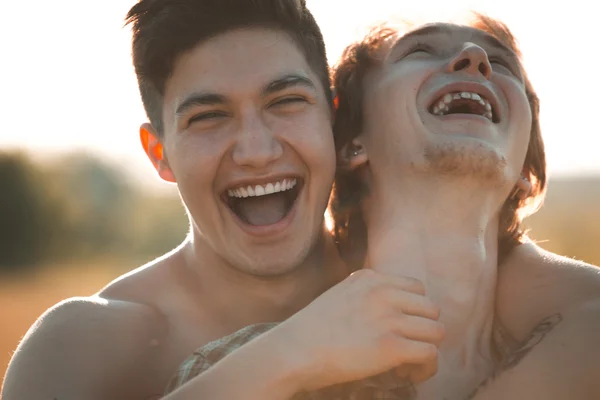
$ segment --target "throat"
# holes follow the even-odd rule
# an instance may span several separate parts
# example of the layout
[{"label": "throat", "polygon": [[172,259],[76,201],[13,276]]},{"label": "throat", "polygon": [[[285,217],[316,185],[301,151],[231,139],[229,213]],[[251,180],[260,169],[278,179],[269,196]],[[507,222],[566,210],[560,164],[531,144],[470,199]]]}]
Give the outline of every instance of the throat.
[{"label": "throat", "polygon": [[398,207],[401,213],[375,223],[368,223],[368,266],[382,273],[416,279],[425,285],[427,297],[441,308],[440,322],[444,323],[446,330],[446,342],[451,348],[463,342],[465,337],[477,337],[494,313],[497,261],[497,224],[492,223],[482,226],[473,222],[478,220],[464,220],[462,228],[450,223],[444,223],[444,216],[438,216],[432,219],[427,210]]}]

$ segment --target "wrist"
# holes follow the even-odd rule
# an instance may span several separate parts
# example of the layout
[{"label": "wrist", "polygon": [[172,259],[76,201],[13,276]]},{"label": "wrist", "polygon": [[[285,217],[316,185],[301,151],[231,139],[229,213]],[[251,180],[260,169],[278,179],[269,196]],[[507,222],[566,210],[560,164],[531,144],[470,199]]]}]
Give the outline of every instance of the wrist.
[{"label": "wrist", "polygon": [[254,340],[246,349],[253,353],[251,357],[255,359],[261,367],[261,371],[256,371],[264,376],[263,382],[268,382],[269,386],[267,393],[274,391],[278,393],[283,393],[289,398],[310,386],[309,382],[314,371],[311,355],[305,350],[295,338],[299,332],[294,331],[291,325],[287,323],[282,323]]}]

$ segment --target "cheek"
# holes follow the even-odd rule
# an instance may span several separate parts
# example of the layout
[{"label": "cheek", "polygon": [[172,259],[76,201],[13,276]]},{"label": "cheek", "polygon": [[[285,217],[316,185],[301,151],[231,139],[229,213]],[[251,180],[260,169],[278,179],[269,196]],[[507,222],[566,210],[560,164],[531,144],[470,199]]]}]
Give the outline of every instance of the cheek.
[{"label": "cheek", "polygon": [[532,113],[525,93],[521,92],[517,92],[512,95],[510,100],[511,108],[511,114],[512,114],[510,130],[514,140],[515,146],[527,148],[530,139],[532,123]]},{"label": "cheek", "polygon": [[[321,112],[295,119],[290,121],[280,128],[282,140],[299,156],[309,169],[313,178],[317,175],[331,181],[335,172],[336,157],[330,115],[326,112]],[[316,170],[319,174],[314,174]]]},{"label": "cheek", "polygon": [[181,191],[185,192],[196,187],[202,187],[201,193],[211,193],[205,188],[213,182],[221,160],[226,149],[226,144],[217,137],[213,137],[209,134],[204,135],[185,133],[167,147],[169,162]]}]

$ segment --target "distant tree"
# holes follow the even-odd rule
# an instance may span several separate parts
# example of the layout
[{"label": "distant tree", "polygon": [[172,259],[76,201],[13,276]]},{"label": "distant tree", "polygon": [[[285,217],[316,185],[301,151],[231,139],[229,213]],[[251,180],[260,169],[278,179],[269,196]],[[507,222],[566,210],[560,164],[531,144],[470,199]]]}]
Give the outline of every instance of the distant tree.
[{"label": "distant tree", "polygon": [[48,196],[48,187],[44,176],[36,167],[26,155],[19,153],[0,153],[0,270],[19,270],[25,267],[34,267],[44,260],[55,236],[56,220],[58,207]]}]

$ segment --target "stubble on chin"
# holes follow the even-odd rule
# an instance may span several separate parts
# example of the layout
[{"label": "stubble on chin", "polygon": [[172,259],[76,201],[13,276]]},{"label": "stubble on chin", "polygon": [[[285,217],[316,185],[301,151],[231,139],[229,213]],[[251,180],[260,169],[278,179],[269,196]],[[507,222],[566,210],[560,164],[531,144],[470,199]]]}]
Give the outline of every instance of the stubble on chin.
[{"label": "stubble on chin", "polygon": [[461,143],[439,143],[426,147],[424,154],[424,165],[421,166],[424,172],[457,177],[468,177],[477,178],[488,184],[497,184],[503,182],[505,178],[505,170],[507,166],[507,159],[495,149],[482,143],[469,144]]}]

